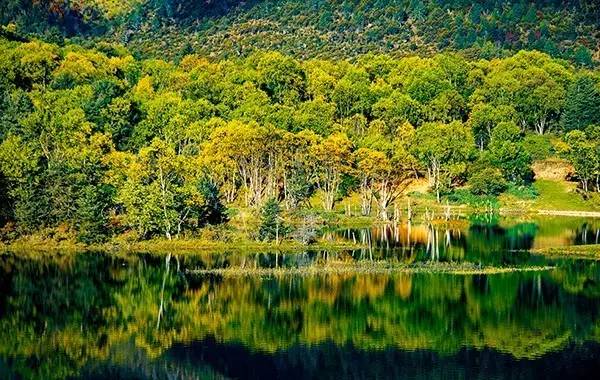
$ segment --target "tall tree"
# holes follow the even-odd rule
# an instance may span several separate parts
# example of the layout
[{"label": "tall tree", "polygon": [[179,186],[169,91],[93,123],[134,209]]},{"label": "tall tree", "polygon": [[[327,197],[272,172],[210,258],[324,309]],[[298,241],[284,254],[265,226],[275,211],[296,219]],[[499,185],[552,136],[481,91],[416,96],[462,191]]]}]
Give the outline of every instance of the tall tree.
[{"label": "tall tree", "polygon": [[582,189],[587,193],[590,189],[591,185],[591,181],[595,180],[596,191],[600,190],[598,184],[598,179],[600,175],[600,148],[600,141],[591,138],[583,131],[575,130],[570,132],[564,137],[568,145],[567,157],[573,165],[576,173],[581,183]]},{"label": "tall tree", "polygon": [[504,175],[505,179],[514,183],[522,184],[533,180],[533,173],[531,169],[532,160],[523,143],[523,134],[517,125],[513,122],[502,122],[493,130],[491,142],[489,146],[489,155],[491,159],[491,164],[501,169]]},{"label": "tall tree", "polygon": [[439,123],[427,123],[418,128],[415,137],[415,143],[412,149],[415,155],[427,169],[430,186],[436,195],[438,202],[440,201],[440,195],[442,191],[448,188],[459,178],[465,173],[467,161],[473,153],[474,145],[472,132],[469,127],[458,121],[449,124]]},{"label": "tall tree", "polygon": [[142,148],[138,154],[115,154],[109,158],[113,166],[113,170],[109,177],[109,181],[117,188],[117,201],[124,206],[126,222],[142,236],[147,237],[160,233],[170,240],[174,236],[178,236],[186,228],[194,225],[195,221],[193,216],[200,214],[203,201],[203,196],[197,185],[199,180],[199,165],[192,159],[179,155],[171,145],[156,138],[148,147]]},{"label": "tall tree", "polygon": [[564,131],[583,130],[588,126],[600,122],[600,90],[595,80],[590,75],[578,75],[568,89],[565,101],[565,108],[561,118],[561,125]]},{"label": "tall tree", "polygon": [[361,181],[361,202],[363,215],[368,215],[370,212],[370,205],[373,198],[376,200],[378,208],[378,215],[381,220],[389,220],[388,210],[389,206],[402,195],[409,184],[412,177],[411,173],[399,159],[401,157],[395,156],[390,159],[383,152],[379,152],[368,148],[360,148],[355,154],[357,161],[357,172]]},{"label": "tall tree", "polygon": [[339,192],[342,181],[344,175],[350,173],[352,169],[352,150],[353,144],[344,133],[336,133],[324,139],[318,144],[312,147],[312,153],[315,158],[315,181],[318,187],[323,193],[323,207],[327,210],[332,211]]}]

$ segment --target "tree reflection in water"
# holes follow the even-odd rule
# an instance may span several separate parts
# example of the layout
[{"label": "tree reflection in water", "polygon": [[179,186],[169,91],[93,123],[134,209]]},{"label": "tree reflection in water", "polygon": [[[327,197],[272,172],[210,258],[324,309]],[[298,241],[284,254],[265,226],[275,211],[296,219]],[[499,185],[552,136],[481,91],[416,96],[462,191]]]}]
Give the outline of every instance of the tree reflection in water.
[{"label": "tree reflection in water", "polygon": [[173,255],[163,256],[141,255],[118,256],[99,253],[30,255],[3,254],[0,258],[0,378],[62,379],[75,377],[94,378],[169,378],[182,379],[231,377],[322,377],[400,374],[412,373],[415,377],[440,375],[447,371],[469,377],[490,377],[523,374],[534,377],[546,370],[552,378],[566,371],[598,370],[600,331],[600,268],[596,262],[564,261],[554,271],[465,276],[427,273],[286,275],[230,277],[186,274],[186,269],[226,266],[303,266],[319,260],[483,260],[503,262],[535,260],[509,250],[534,246],[539,228],[528,224],[508,228],[473,226],[467,229],[412,225],[351,232],[360,240],[370,242],[366,249],[346,253],[320,252],[292,253]]}]

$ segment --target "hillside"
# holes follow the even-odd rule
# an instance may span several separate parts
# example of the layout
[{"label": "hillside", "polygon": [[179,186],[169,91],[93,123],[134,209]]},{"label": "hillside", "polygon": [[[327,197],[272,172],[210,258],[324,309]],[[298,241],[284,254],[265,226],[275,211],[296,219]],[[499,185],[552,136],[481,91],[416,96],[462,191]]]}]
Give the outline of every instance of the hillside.
[{"label": "hillside", "polygon": [[[361,215],[387,220],[415,177],[427,178],[431,202],[469,203],[486,206],[504,192],[520,199],[544,198],[563,199],[566,192],[531,189],[533,161],[561,157],[570,163],[580,190],[569,197],[593,197],[600,189],[600,92],[598,71],[585,69],[537,51],[522,51],[504,59],[469,60],[457,54],[437,54],[430,58],[365,55],[353,63],[346,60],[298,60],[277,52],[258,52],[245,58],[210,60],[198,55],[187,55],[177,63],[154,59],[139,59],[106,45],[96,50],[72,44],[63,47],[38,41],[22,42],[0,38],[0,198],[6,199],[0,220],[8,223],[7,238],[23,232],[77,230],[80,241],[94,241],[133,230],[141,238],[195,233],[207,224],[228,220],[224,210],[256,210],[277,200],[288,210],[301,212],[317,198],[319,211],[333,213],[342,200],[358,195]],[[573,208],[563,203],[553,206],[561,210],[579,210],[589,207],[581,200]]]},{"label": "hillside", "polygon": [[[206,225],[222,224],[243,214],[259,220],[264,207],[276,227],[280,204],[296,223],[308,212],[331,217],[350,203],[364,217],[389,221],[416,181],[426,178],[428,194],[415,194],[414,202],[439,205],[448,202],[485,210],[515,202],[527,209],[585,210],[594,207],[600,188],[600,72],[591,59],[597,36],[597,11],[591,2],[520,2],[364,1],[360,2],[127,0],[119,1],[10,0],[0,3],[0,197],[5,206],[0,209],[0,240],[35,233],[64,237],[65,230],[82,242],[93,243],[124,234],[133,240],[201,233]],[[555,181],[534,183],[534,162],[561,159],[573,169]]]},{"label": "hillside", "polygon": [[221,58],[248,54],[256,49],[275,50],[301,58],[349,58],[369,52],[375,53],[388,52],[398,55],[416,54],[427,55],[442,51],[462,51],[469,58],[503,57],[522,49],[539,50],[556,57],[566,58],[582,65],[591,65],[598,60],[598,31],[596,27],[600,19],[600,7],[595,0],[504,1],[500,0],[458,1],[436,0],[365,0],[343,1],[322,0],[208,1],[180,0],[101,0],[83,1],[47,0],[23,1],[9,0],[0,4],[0,24],[15,23],[20,34],[40,36],[52,42],[60,42],[66,37],[79,41],[108,39],[125,45],[140,56],[177,58],[192,52]]}]

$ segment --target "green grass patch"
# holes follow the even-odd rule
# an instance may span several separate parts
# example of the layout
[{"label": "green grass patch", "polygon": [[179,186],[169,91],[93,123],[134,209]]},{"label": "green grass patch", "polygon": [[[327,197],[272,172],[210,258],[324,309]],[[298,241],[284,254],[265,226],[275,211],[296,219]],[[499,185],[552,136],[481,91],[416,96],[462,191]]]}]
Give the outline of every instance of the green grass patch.
[{"label": "green grass patch", "polygon": [[225,276],[262,276],[285,275],[308,275],[331,274],[374,274],[397,273],[443,273],[459,275],[497,274],[517,272],[545,271],[555,269],[553,266],[508,266],[504,267],[492,266],[482,266],[473,263],[433,262],[423,262],[408,264],[389,263],[385,261],[344,262],[340,261],[322,264],[316,264],[304,267],[255,268],[251,267],[233,267],[210,269],[188,270],[187,273],[201,275],[215,274]]},{"label": "green grass patch", "polygon": [[564,247],[556,247],[533,250],[531,252],[535,254],[554,257],[563,257],[580,258],[600,260],[600,243],[595,245],[584,245]]},{"label": "green grass patch", "polygon": [[600,211],[600,194],[594,193],[589,193],[588,199],[584,199],[583,195],[577,191],[577,187],[576,183],[560,180],[544,179],[540,179],[535,181],[531,187],[511,187],[499,197],[501,207],[504,211],[533,212],[541,210],[554,211],[591,212],[596,211]]},{"label": "green grass patch", "polygon": [[476,210],[483,209],[498,209],[498,201],[497,197],[488,195],[477,195],[472,193],[467,189],[463,188],[459,188],[444,197],[447,200],[452,204],[466,205],[471,207]]},{"label": "green grass patch", "polygon": [[549,210],[591,211],[600,210],[597,201],[594,196],[589,200],[584,200],[583,196],[576,191],[576,184],[564,181],[541,179],[533,183],[539,195],[534,201],[532,206],[536,209]]}]

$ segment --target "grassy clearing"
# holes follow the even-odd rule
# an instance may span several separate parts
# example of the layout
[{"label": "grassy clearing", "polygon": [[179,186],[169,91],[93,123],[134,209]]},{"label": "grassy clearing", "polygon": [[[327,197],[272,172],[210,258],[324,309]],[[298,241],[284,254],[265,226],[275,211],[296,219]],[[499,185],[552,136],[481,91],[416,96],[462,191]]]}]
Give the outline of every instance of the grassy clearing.
[{"label": "grassy clearing", "polygon": [[567,216],[578,216],[577,213],[580,212],[582,216],[595,216],[582,214],[600,211],[600,196],[597,194],[590,193],[590,197],[587,201],[576,190],[576,183],[561,180],[551,179],[539,179],[533,184],[534,188],[538,194],[536,197],[520,197],[514,194],[504,193],[499,198],[502,213],[522,213],[541,212],[549,214],[555,213],[560,215],[562,211]]},{"label": "grassy clearing", "polygon": [[584,200],[582,196],[575,191],[576,187],[575,183],[565,181],[549,180],[537,180],[534,185],[540,194],[533,202],[532,207],[539,210],[558,210],[581,211],[600,211],[597,197],[593,196],[590,200]]},{"label": "grassy clearing", "polygon": [[378,274],[401,273],[443,273],[459,275],[496,274],[518,272],[543,271],[555,269],[553,266],[491,267],[493,266],[484,267],[471,263],[456,263],[424,262],[412,264],[392,264],[385,262],[366,262],[344,263],[339,262],[322,265],[314,265],[296,268],[267,268],[235,267],[212,269],[187,270],[187,273],[198,275],[246,276],[300,275],[337,274]]},{"label": "grassy clearing", "polygon": [[542,249],[532,250],[531,253],[536,254],[553,257],[557,257],[580,258],[589,259],[600,260],[600,245],[579,245],[581,246],[558,247],[546,248]]}]

